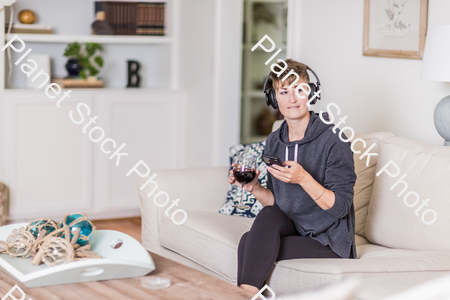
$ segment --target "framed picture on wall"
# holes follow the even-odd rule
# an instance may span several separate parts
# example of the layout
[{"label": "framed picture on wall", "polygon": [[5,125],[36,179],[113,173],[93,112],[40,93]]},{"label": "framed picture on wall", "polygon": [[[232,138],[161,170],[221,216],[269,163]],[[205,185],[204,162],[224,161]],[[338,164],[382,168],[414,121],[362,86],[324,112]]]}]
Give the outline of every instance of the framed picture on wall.
[{"label": "framed picture on wall", "polygon": [[417,59],[422,59],[425,42],[427,25],[428,4],[428,0],[365,0],[364,11],[364,25],[363,56],[370,56]]}]

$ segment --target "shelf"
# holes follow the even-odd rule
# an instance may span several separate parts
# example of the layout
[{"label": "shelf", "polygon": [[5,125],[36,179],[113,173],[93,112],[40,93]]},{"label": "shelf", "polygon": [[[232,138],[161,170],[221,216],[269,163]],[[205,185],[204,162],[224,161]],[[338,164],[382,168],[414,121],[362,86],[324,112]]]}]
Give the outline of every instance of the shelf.
[{"label": "shelf", "polygon": [[[25,42],[50,43],[65,43],[63,44],[71,43],[76,41],[81,43],[94,42],[102,44],[171,44],[171,38],[166,36],[134,36],[112,35],[76,35],[54,34],[17,34],[21,38]],[[7,41],[8,41],[16,35],[16,34],[9,34],[5,36]]]}]

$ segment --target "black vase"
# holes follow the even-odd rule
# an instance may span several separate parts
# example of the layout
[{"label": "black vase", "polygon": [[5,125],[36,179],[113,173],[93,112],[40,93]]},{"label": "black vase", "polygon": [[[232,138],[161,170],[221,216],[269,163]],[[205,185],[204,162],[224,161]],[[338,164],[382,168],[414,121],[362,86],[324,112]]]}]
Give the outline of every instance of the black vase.
[{"label": "black vase", "polygon": [[82,70],[82,66],[81,65],[77,59],[72,58],[68,60],[65,66],[69,74],[69,77],[77,77],[79,76],[79,72]]}]

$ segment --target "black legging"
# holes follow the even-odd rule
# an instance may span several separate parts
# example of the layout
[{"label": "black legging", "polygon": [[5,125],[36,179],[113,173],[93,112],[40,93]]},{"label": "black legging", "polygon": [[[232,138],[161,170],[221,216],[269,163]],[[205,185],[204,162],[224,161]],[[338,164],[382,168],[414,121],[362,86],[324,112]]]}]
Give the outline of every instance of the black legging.
[{"label": "black legging", "polygon": [[245,233],[241,238],[238,250],[238,267],[237,282],[238,286],[245,284],[251,285],[261,289],[265,281],[275,262],[283,260],[301,258],[341,258],[328,246],[324,246],[319,242],[309,237],[303,237],[299,235],[289,217],[277,207],[273,206],[265,206],[259,213],[255,219],[250,231]]}]

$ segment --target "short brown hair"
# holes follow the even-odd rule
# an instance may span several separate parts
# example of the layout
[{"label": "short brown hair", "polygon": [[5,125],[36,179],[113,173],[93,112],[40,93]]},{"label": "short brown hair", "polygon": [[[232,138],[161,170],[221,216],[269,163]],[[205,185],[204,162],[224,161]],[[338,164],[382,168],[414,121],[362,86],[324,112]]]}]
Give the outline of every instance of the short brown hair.
[{"label": "short brown hair", "polygon": [[[309,75],[307,72],[308,67],[304,64],[299,62],[292,59],[286,59],[285,61],[288,67],[283,73],[278,76],[272,71],[270,77],[272,80],[272,85],[275,91],[280,87],[286,82],[290,85],[297,80],[296,75],[292,73],[292,69],[299,77],[299,81],[309,84],[310,80]],[[288,78],[284,81],[281,80],[286,77],[291,71],[291,73]],[[280,70],[278,67],[274,67],[275,71]],[[284,66],[281,62],[279,65]]]}]

